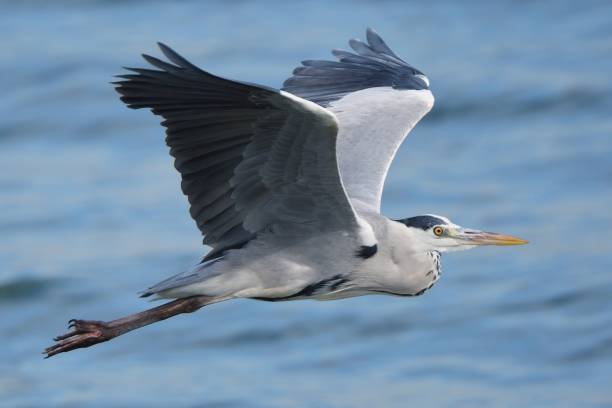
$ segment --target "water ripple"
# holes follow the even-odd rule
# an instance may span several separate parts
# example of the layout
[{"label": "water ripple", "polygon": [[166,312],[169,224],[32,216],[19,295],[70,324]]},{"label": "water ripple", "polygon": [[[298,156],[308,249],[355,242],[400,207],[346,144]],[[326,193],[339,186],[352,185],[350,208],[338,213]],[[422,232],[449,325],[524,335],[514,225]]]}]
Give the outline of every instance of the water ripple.
[{"label": "water ripple", "polygon": [[21,278],[0,284],[0,302],[15,302],[39,297],[48,291],[57,284],[57,280],[37,278]]}]

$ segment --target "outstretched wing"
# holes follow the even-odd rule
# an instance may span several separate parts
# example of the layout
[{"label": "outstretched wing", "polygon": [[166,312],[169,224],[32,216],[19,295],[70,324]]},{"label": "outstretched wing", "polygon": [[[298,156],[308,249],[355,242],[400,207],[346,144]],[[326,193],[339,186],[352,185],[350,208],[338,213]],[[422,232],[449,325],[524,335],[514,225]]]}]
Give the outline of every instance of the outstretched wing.
[{"label": "outstretched wing", "polygon": [[158,70],[128,68],[133,74],[121,75],[116,88],[124,102],[131,108],[148,108],[165,119],[161,124],[167,128],[166,141],[175,160],[175,167],[182,175],[182,189],[189,199],[191,215],[204,236],[204,243],[214,247],[205,259],[213,259],[228,249],[241,247],[259,232],[270,229],[282,234],[283,228],[295,234],[305,228],[309,231],[350,230],[358,227],[356,216],[344,190],[338,171],[336,156],[337,121],[332,113],[316,104],[284,92],[256,85],[228,80],[210,74],[196,67],[163,44],[158,45],[171,64],[144,54],[145,59]]},{"label": "outstretched wing", "polygon": [[340,172],[346,191],[357,210],[379,212],[383,187],[387,172],[397,150],[407,135],[421,118],[432,108],[434,99],[429,89],[429,81],[424,74],[398,57],[372,29],[367,29],[367,43],[352,39],[349,44],[355,53],[338,50],[331,51],[338,61],[307,60],[302,62],[302,66],[294,69],[293,76],[285,81],[283,89],[325,107],[336,114],[339,124],[337,150]]}]

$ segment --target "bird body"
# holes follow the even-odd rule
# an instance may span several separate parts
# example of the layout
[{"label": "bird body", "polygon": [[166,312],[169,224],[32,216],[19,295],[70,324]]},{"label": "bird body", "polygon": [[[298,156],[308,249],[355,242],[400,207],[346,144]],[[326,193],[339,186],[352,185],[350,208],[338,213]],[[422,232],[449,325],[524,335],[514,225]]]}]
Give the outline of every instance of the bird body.
[{"label": "bird body", "polygon": [[[238,250],[230,250],[225,256],[210,263],[201,263],[188,272],[149,288],[143,295],[155,294],[164,298],[174,298],[198,295],[214,296],[218,298],[245,297],[264,299],[298,299],[308,297],[316,299],[334,299],[337,294],[346,297],[376,292],[408,295],[418,293],[431,285],[433,276],[426,274],[432,270],[431,258],[426,251],[414,250],[416,244],[404,226],[379,214],[383,185],[391,160],[381,166],[381,158],[393,158],[402,141],[416,124],[433,106],[433,97],[429,90],[397,90],[390,87],[375,87],[351,93],[328,105],[328,109],[337,123],[337,151],[338,171],[357,220],[354,225],[341,225],[338,230],[322,233],[319,228],[298,228],[292,223],[287,229],[277,228],[274,232],[260,233],[256,239]],[[361,248],[375,248],[377,252],[365,259],[358,255]],[[327,214],[317,216],[319,222],[327,220]],[[316,292],[306,288],[318,286]],[[386,143],[380,143],[381,134]],[[339,277],[335,283],[333,277]]]},{"label": "bird body", "polygon": [[[349,42],[356,54],[337,50],[333,51],[339,62],[304,60],[280,90],[220,78],[198,68],[163,44],[159,47],[172,64],[144,55],[145,59],[160,71],[128,68],[137,74],[121,75],[117,87],[123,101],[133,108],[148,108],[165,118],[168,145],[183,179],[182,187],[191,204],[191,212],[212,251],[192,269],[150,287],[142,295],[160,298],[182,298],[190,296],[207,296],[219,301],[234,298],[252,298],[268,300],[328,299],[373,293],[416,295],[429,288],[439,277],[439,253],[448,250],[430,230],[436,225],[460,230],[445,217],[423,216],[433,223],[425,229],[389,219],[380,214],[383,186],[390,165],[398,149],[410,131],[432,108],[434,99],[429,87],[429,79],[420,71],[400,59],[373,30],[367,29],[367,44],[356,39]],[[470,248],[472,243],[461,241],[455,247]]]},{"label": "bird body", "polygon": [[320,300],[327,300],[376,293],[412,296],[422,293],[439,279],[439,262],[435,251],[421,250],[418,244],[418,236],[400,222],[375,214],[364,214],[364,222],[373,227],[376,243],[370,247],[365,246],[346,231],[339,231],[322,234],[314,234],[310,237],[280,237],[272,233],[263,235],[240,250],[230,250],[222,257],[196,265],[193,269],[152,287],[144,295],[155,294],[164,298],[179,298],[200,295],[210,296],[222,300],[230,298],[253,298],[272,301],[310,298]]},{"label": "bird body", "polygon": [[392,160],[407,135],[432,108],[434,101],[426,75],[398,57],[372,29],[366,30],[366,41],[350,40],[352,52],[333,50],[337,61],[305,60],[284,83],[282,90],[222,78],[202,70],[163,44],[159,45],[168,62],[143,54],[144,59],[156,69],[132,68],[115,83],[122,100],[132,109],[147,108],[163,118],[168,147],[182,178],[181,187],[189,201],[191,215],[211,249],[200,263],[187,271],[160,282],[141,293],[145,297],[176,299],[164,305],[109,322],[72,320],[70,332],[56,338],[57,343],[44,351],[48,356],[105,341],[132,330],[181,313],[188,313],[212,303],[238,298],[278,301],[305,299],[330,300],[368,294],[421,295],[440,278],[440,253],[488,245],[515,245],[527,242],[510,236],[462,228],[443,216],[425,215],[393,220],[380,214],[383,185]]}]

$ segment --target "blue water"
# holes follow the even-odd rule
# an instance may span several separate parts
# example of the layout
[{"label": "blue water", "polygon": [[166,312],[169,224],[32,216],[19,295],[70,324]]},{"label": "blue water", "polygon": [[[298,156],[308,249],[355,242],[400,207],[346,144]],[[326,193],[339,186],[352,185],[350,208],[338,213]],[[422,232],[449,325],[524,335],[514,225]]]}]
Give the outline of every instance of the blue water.
[{"label": "blue water", "polygon": [[[86,406],[295,407],[612,407],[612,61],[612,3],[605,1],[491,2],[481,1],[408,4],[402,1],[208,2],[26,0],[0,3],[0,407]],[[330,48],[345,47],[348,37],[362,36],[367,25],[375,26],[397,53],[429,75],[437,105],[410,136],[393,165],[384,198],[384,213],[393,218],[429,212],[447,215],[460,225],[515,234],[531,241],[526,247],[486,248],[443,256],[444,274],[439,284],[420,298],[365,297],[334,302],[226,302],[134,332],[108,343],[43,361],[40,352],[71,318],[110,319],[149,307],[135,292],[191,265],[203,254],[199,233],[191,221],[156,118],[147,112],[126,110],[108,82],[125,66],[141,65],[140,52],[159,54],[154,42],[164,41],[212,73],[278,87],[301,59],[327,57]]]}]

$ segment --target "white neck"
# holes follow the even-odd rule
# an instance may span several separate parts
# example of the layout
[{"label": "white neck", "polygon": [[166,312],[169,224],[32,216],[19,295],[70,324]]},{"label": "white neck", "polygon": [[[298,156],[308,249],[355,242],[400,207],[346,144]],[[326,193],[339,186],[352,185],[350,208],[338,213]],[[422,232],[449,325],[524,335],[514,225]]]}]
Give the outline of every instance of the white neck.
[{"label": "white neck", "polygon": [[429,286],[438,277],[430,272],[435,268],[434,261],[429,253],[433,249],[423,244],[421,237],[411,229],[398,222],[387,219],[385,223],[378,226],[375,230],[378,241],[378,251],[373,257],[361,262],[356,273],[360,280],[360,286],[369,288],[373,290],[401,294],[414,294]]}]

